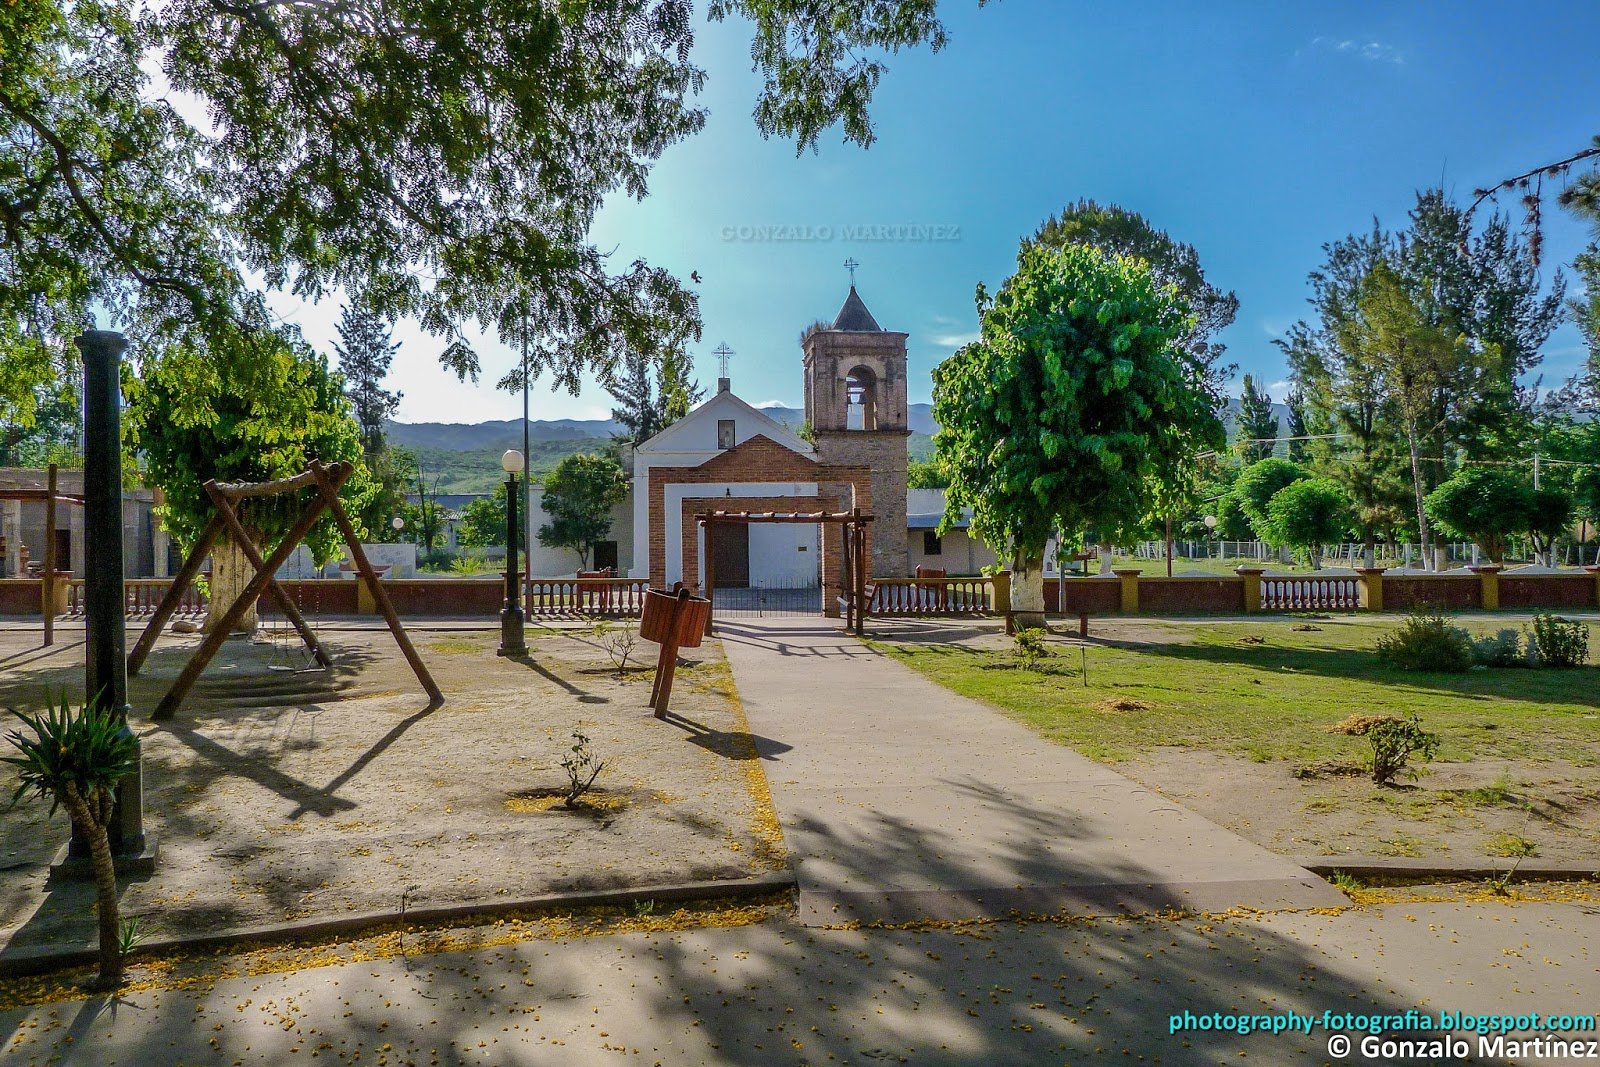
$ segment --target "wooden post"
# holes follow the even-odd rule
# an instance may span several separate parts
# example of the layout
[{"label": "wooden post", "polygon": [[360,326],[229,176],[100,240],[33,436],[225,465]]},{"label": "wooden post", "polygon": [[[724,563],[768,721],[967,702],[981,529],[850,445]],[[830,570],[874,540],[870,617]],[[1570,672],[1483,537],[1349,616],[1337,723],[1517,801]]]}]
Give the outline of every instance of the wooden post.
[{"label": "wooden post", "polygon": [[705,550],[705,597],[712,605],[707,614],[705,633],[708,637],[714,633],[713,624],[715,608],[715,555],[714,551],[716,523],[713,519],[704,522]]},{"label": "wooden post", "polygon": [[[347,464],[336,464],[330,469],[313,459],[309,465],[319,493],[342,535],[357,567],[359,579],[367,583],[375,602],[409,665],[435,705],[444,703],[443,695],[412,644],[375,572],[337,496],[338,490],[353,469]],[[296,546],[305,535],[308,527],[293,539]]]},{"label": "wooden post", "polygon": [[858,636],[864,636],[865,592],[865,572],[867,564],[866,541],[864,525],[861,520],[861,509],[855,506],[852,510],[852,518],[850,524],[854,530],[855,564],[853,577],[852,600],[855,604],[854,632]]},{"label": "wooden post", "polygon": [[650,703],[657,719],[665,719],[668,710],[679,648],[679,630],[684,612],[691,595],[687,589],[680,588],[674,600],[667,634],[662,642]]},{"label": "wooden post", "polygon": [[50,463],[47,469],[47,482],[45,508],[45,539],[44,566],[41,578],[41,603],[43,619],[43,643],[45,647],[53,646],[55,610],[55,573],[58,562],[56,558],[57,522],[56,499],[58,487],[58,464]]}]

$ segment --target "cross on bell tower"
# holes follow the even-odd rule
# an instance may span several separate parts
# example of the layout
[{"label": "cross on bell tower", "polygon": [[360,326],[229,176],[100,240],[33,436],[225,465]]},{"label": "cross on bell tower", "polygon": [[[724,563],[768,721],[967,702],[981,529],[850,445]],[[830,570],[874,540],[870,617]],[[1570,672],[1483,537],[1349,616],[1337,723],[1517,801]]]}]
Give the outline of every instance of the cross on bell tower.
[{"label": "cross on bell tower", "polygon": [[719,365],[719,372],[717,392],[722,393],[730,392],[731,384],[729,374],[729,358],[736,353],[723,341],[712,353],[718,357]]},{"label": "cross on bell tower", "polygon": [[850,281],[852,289],[855,287],[855,275],[856,269],[861,265],[853,257],[849,257],[843,264],[850,274]]}]

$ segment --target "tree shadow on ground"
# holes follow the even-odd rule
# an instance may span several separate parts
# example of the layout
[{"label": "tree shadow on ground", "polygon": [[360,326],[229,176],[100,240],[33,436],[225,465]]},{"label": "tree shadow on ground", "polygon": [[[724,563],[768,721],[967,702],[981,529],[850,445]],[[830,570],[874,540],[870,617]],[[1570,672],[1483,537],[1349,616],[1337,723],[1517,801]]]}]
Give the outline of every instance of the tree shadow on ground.
[{"label": "tree shadow on ground", "polygon": [[689,742],[726,759],[741,761],[756,759],[773,760],[793,747],[773,739],[750,733],[714,729],[671,710],[660,716],[662,720],[687,732]]}]

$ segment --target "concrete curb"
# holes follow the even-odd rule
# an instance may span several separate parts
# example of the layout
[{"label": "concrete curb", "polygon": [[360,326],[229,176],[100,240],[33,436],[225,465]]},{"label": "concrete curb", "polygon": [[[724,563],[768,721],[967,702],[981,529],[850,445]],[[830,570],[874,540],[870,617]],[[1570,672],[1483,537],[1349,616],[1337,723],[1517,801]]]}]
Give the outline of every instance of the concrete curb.
[{"label": "concrete curb", "polygon": [[1436,860],[1357,855],[1341,856],[1290,857],[1294,862],[1311,872],[1325,878],[1331,876],[1335,871],[1357,877],[1436,879],[1442,881],[1478,880],[1504,877],[1509,872],[1513,872],[1513,881],[1557,881],[1600,879],[1600,861],[1586,864],[1532,859],[1516,861],[1510,859],[1486,860],[1482,865],[1456,864]]},{"label": "concrete curb", "polygon": [[[381,928],[403,923],[435,925],[489,919],[523,912],[558,912],[596,906],[624,906],[647,901],[674,903],[747,900],[797,888],[794,870],[786,869],[739,879],[550,894],[516,900],[411,908],[404,911],[370,911],[302,922],[247,926],[193,936],[150,939],[129,956],[131,961],[172,952],[260,946],[327,937],[355,938]],[[0,950],[0,977],[24,977],[55,970],[96,964],[98,957],[93,946],[65,949],[48,946],[32,946]]]}]

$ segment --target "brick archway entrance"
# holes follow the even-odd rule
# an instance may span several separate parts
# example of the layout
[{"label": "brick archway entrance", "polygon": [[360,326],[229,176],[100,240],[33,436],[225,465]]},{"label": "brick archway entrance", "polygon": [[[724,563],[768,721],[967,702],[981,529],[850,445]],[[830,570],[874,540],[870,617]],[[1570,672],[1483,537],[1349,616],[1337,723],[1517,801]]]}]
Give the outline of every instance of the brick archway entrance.
[{"label": "brick archway entrance", "polygon": [[788,512],[710,511],[695,515],[696,524],[705,532],[705,556],[707,567],[703,588],[704,595],[713,602],[707,617],[707,634],[712,633],[717,612],[719,583],[715,567],[724,554],[719,549],[717,540],[735,530],[744,534],[748,545],[748,531],[752,525],[775,524],[816,524],[822,531],[824,540],[829,529],[837,528],[841,545],[837,584],[825,582],[820,590],[822,603],[818,605],[819,613],[836,618],[840,600],[845,605],[846,625],[858,635],[863,634],[869,559],[867,532],[874,517],[857,507],[848,512]]}]

